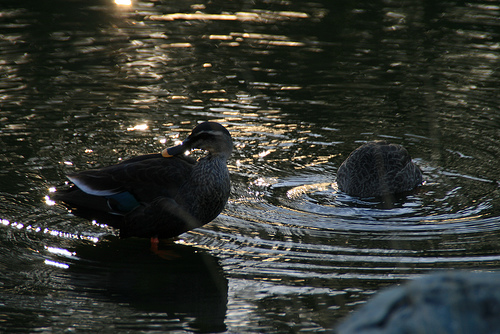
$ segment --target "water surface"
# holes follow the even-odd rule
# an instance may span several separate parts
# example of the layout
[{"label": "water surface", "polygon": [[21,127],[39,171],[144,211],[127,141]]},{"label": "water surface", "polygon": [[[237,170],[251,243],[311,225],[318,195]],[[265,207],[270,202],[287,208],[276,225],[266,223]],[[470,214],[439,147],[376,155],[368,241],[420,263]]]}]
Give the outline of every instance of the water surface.
[{"label": "water surface", "polygon": [[[278,332],[325,331],[381,288],[430,271],[446,269],[496,270],[500,267],[499,108],[499,7],[495,2],[421,1],[385,1],[375,4],[358,1],[219,1],[203,2],[133,1],[132,6],[121,6],[106,0],[84,1],[52,1],[50,6],[38,1],[6,1],[0,12],[0,144],[0,330],[25,332],[92,331],[177,331]],[[135,155],[156,152],[184,138],[199,121],[221,121],[232,134],[236,148],[229,162],[233,188],[226,210],[211,224],[180,236],[174,243],[164,244],[165,258],[150,253],[148,240],[120,239],[116,230],[77,217],[46,199],[49,189],[64,184],[66,173],[112,164]],[[382,139],[404,145],[424,172],[425,184],[416,192],[387,204],[350,197],[336,190],[335,171],[350,152],[365,141]]]}]

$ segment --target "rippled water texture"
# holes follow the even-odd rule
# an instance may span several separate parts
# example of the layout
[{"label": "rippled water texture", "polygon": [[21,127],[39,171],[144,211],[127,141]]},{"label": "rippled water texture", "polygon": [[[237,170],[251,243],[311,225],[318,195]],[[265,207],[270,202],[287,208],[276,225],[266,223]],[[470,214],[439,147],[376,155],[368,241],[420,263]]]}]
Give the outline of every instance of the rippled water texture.
[{"label": "rippled water texture", "polygon": [[[128,6],[105,1],[8,1],[2,1],[0,16],[0,331],[30,332],[97,331],[175,331],[280,332],[321,331],[329,328],[381,288],[438,269],[497,270],[500,266],[500,205],[499,170],[500,111],[497,104],[500,91],[500,7],[498,2],[418,1],[244,1],[134,1]],[[229,163],[233,188],[226,210],[211,224],[185,234],[173,243],[162,244],[163,258],[149,252],[149,240],[120,239],[112,228],[82,219],[45,199],[49,189],[64,184],[66,173],[108,165],[133,156],[157,151],[185,137],[198,121],[215,120],[229,128],[237,147]],[[425,184],[413,193],[388,203],[352,198],[336,190],[335,171],[350,152],[365,141],[383,139],[405,146],[424,173]]]}]

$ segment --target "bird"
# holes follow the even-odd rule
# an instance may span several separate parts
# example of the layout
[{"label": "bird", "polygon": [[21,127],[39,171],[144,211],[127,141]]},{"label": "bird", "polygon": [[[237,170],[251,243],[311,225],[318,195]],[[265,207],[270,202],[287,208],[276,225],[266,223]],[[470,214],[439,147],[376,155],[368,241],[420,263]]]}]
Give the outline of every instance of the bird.
[{"label": "bird", "polygon": [[[175,237],[185,232],[209,223],[221,213],[229,198],[231,186],[227,162],[233,150],[233,142],[229,131],[217,122],[204,122],[197,125],[186,139],[179,145],[168,148],[161,153],[143,155],[131,158],[118,164],[102,168],[83,171],[66,175],[73,185],[68,189],[57,190],[52,197],[56,201],[62,202],[65,206],[76,210],[86,217],[105,217],[110,222],[110,226],[119,228],[121,237],[141,237],[154,239]],[[195,160],[183,154],[190,149],[199,149],[207,151],[207,155]]]},{"label": "bird", "polygon": [[408,152],[403,146],[383,141],[371,141],[364,144],[352,152],[348,157],[341,165],[338,170],[336,180],[339,190],[351,196],[362,198],[381,197],[407,192],[412,190],[423,183],[422,173],[418,166],[412,161]]}]

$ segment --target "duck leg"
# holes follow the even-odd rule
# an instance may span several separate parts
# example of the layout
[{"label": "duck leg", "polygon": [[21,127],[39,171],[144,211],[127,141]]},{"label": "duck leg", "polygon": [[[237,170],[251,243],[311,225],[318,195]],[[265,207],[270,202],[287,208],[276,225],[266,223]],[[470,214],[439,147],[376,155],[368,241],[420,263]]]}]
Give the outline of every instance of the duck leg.
[{"label": "duck leg", "polygon": [[182,257],[173,250],[160,250],[159,247],[160,239],[157,237],[151,237],[151,248],[150,248],[153,253],[166,260],[172,260],[178,258]]}]

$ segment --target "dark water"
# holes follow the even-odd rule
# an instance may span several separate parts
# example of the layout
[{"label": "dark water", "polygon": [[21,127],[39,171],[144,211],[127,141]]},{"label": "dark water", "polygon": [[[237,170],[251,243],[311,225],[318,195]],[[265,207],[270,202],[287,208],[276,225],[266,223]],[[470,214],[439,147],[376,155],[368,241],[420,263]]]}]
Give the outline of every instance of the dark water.
[{"label": "dark water", "polygon": [[[0,9],[0,331],[38,332],[91,331],[153,332],[176,331],[279,332],[324,331],[381,288],[430,271],[442,269],[498,270],[500,266],[500,145],[500,111],[497,103],[500,90],[500,3],[496,1],[217,1],[133,1],[132,6],[120,6],[110,1],[3,1]],[[115,230],[76,217],[45,199],[51,188],[65,183],[65,173],[111,164],[135,155],[156,152],[187,135],[198,121],[220,121],[231,131],[237,147],[230,162],[233,190],[225,211],[211,224],[181,236],[175,243],[162,245],[164,258],[150,253],[148,240],[119,239]],[[334,181],[337,168],[350,152],[366,140],[385,139],[404,145],[424,172],[426,184],[416,193],[397,200],[390,209],[377,202],[361,201],[338,192]]]}]

